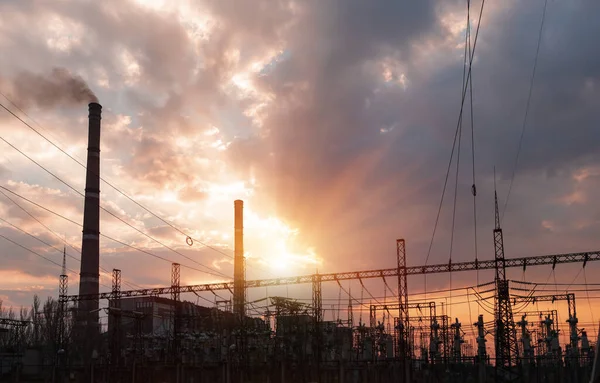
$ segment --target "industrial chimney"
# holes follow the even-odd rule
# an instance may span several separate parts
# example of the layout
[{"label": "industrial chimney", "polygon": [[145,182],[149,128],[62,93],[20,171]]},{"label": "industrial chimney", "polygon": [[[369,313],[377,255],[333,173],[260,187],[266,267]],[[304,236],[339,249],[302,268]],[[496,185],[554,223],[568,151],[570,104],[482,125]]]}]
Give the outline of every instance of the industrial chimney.
[{"label": "industrial chimney", "polygon": [[[94,102],[89,104],[89,130],[84,212],[81,258],[79,295],[99,294],[99,241],[100,177],[100,147],[101,105]],[[90,341],[96,337],[99,332],[99,300],[81,300],[79,304],[80,319],[86,339]]]},{"label": "industrial chimney", "polygon": [[234,249],[234,280],[233,303],[233,310],[234,314],[239,320],[243,320],[245,313],[245,265],[243,243],[243,200],[234,200],[234,226],[235,230]]}]

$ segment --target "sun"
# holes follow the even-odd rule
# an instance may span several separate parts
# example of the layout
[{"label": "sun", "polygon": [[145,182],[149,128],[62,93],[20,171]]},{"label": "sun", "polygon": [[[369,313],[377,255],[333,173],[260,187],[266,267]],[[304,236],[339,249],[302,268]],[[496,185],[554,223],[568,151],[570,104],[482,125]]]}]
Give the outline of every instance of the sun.
[{"label": "sun", "polygon": [[247,208],[245,220],[245,246],[247,261],[259,263],[262,268],[277,276],[288,276],[311,272],[320,266],[322,262],[313,248],[301,243],[298,236],[299,230],[288,225],[282,220],[274,217],[262,218],[251,210]]}]

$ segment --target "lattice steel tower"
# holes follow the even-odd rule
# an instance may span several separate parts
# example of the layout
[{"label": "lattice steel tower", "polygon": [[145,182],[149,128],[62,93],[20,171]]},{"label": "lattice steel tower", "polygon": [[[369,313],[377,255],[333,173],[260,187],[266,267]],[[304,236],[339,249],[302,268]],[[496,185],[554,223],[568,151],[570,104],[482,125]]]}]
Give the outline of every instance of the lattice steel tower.
[{"label": "lattice steel tower", "polygon": [[495,269],[496,273],[495,280],[496,288],[495,311],[495,342],[496,368],[509,371],[516,364],[516,360],[518,355],[516,331],[510,302],[509,289],[509,284],[506,278],[505,269],[506,267],[504,255],[503,234],[500,223],[497,194],[495,190],[495,227],[493,231],[494,235],[495,261]]}]

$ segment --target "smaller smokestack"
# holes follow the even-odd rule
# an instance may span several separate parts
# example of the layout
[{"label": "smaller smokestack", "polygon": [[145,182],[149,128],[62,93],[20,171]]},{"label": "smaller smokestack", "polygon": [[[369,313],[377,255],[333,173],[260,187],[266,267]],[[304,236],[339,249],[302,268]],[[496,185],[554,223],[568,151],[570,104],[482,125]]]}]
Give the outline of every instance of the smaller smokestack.
[{"label": "smaller smokestack", "polygon": [[235,231],[234,236],[234,291],[233,304],[234,314],[241,320],[243,320],[245,313],[245,265],[243,243],[243,200],[234,200],[234,227]]}]

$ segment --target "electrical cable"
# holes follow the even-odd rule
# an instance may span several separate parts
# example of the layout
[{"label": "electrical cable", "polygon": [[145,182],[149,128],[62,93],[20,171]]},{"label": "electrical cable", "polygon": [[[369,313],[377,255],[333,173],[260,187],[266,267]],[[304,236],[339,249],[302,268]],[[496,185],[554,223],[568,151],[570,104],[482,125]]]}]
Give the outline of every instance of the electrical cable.
[{"label": "electrical cable", "polygon": [[[461,145],[462,137],[462,131],[463,119],[459,118],[458,137],[458,145],[456,159],[455,184],[454,192],[452,216],[449,256],[449,264],[451,267],[452,261],[453,247],[454,243],[455,225],[458,190]],[[469,60],[467,60],[467,55],[468,53],[467,49],[469,24],[470,22],[469,18],[470,14],[469,7],[470,9],[470,1],[467,1],[467,26],[465,36],[464,58],[463,63],[463,71],[461,87],[461,92],[466,88],[465,79],[467,61],[470,61],[470,45],[469,48]],[[452,268],[449,266],[449,282],[450,290],[452,287]],[[452,292],[450,292],[450,302],[452,302]],[[452,313],[450,308],[449,312],[449,316],[452,317]]]},{"label": "electrical cable", "polygon": [[[81,260],[71,255],[49,243],[34,235],[17,226],[6,220],[0,217],[0,221],[1,221],[17,230],[30,237],[36,240],[53,249],[61,254],[64,254],[78,262]],[[101,268],[107,276],[110,276],[110,272],[102,268]],[[68,270],[76,273],[74,270],[70,269]]]},{"label": "electrical cable", "polygon": [[[75,253],[81,254],[81,251],[69,243],[57,233],[51,229],[18,203],[7,195],[4,191],[0,190],[0,194],[1,194],[42,226],[51,233],[58,238],[67,246],[71,248],[77,252]],[[5,220],[0,218],[4,222],[8,224],[18,230],[51,247],[61,253],[61,250],[31,234],[11,223]],[[123,279],[123,283],[133,288],[140,288],[141,286]],[[66,250],[63,252],[69,257],[77,261],[77,262],[81,262],[80,259],[73,256],[66,252]],[[99,266],[100,270],[104,271],[108,275],[110,275],[110,272],[101,266]]]},{"label": "electrical cable", "polygon": [[[590,314],[593,322],[595,323],[595,321],[592,307],[590,301],[589,291],[590,290],[586,289],[586,293],[588,304],[590,310]],[[593,327],[594,335],[597,339],[598,336],[598,332],[597,334],[598,328],[596,324]],[[587,278],[585,270],[585,268],[583,272],[584,276],[584,281],[586,284],[587,286]]]},{"label": "electrical cable", "polygon": [[[363,303],[362,304],[363,298],[362,291],[361,293],[361,297],[360,301],[355,298],[351,295],[349,291],[346,291],[339,281],[340,280],[336,280],[336,281],[342,290],[343,291],[349,296],[351,300],[353,300],[360,305],[365,307],[368,308],[370,307],[368,306]],[[322,299],[325,300],[329,300],[326,298]],[[297,300],[301,300],[303,299],[299,299]],[[309,300],[311,299],[307,299],[305,300]]]},{"label": "electrical cable", "polygon": [[[143,232],[137,228],[116,215],[107,209],[102,206],[99,206],[101,209],[136,231],[141,234],[164,247],[189,260],[207,269],[222,275],[223,277],[228,277],[216,270],[197,261],[166,245],[148,234]],[[26,154],[4,138],[0,135],[0,140],[1,140],[25,157],[52,176],[72,190],[76,193],[85,198],[84,194],[79,191],[68,183]],[[203,272],[210,274],[213,274],[204,270]]]},{"label": "electrical cable", "polygon": [[[430,256],[437,228],[447,186],[453,157],[456,146],[456,141],[463,114],[464,104],[467,91],[467,87],[466,84],[463,88],[460,110],[452,148],[444,182],[442,193],[439,204],[431,240],[429,246],[425,262],[426,266]],[[469,59],[469,67],[466,78],[466,83],[468,84],[470,80],[472,69],[472,64],[478,39],[482,16],[485,3],[485,0],[482,0],[476,32],[473,45],[472,55]],[[426,274],[424,274],[424,279],[425,291],[426,289],[427,281]]]},{"label": "electrical cable", "polygon": [[[557,283],[558,286],[563,285],[584,286],[600,286],[600,283],[569,283],[571,284],[563,283]],[[550,284],[538,282],[519,281],[517,280],[510,280],[510,282],[512,282],[521,284],[525,284],[546,285],[551,285],[553,286],[555,284]]]},{"label": "electrical cable", "polygon": [[397,295],[394,291],[388,284],[384,275],[382,278],[384,282],[385,288],[386,286],[388,290],[389,290],[392,295],[393,296],[397,296]]},{"label": "electrical cable", "polygon": [[[467,289],[467,298],[469,313],[469,318],[470,322],[472,320],[471,303],[469,293],[469,289]],[[475,326],[470,326],[471,328],[471,332],[473,337],[474,337],[478,336],[475,334]]]},{"label": "electrical cable", "polygon": [[[27,210],[23,207],[17,202],[11,198],[2,190],[0,190],[0,193],[12,203],[34,220],[51,233],[62,241],[66,245],[67,245],[77,253],[80,253],[80,251],[70,244],[57,233],[51,229],[43,223]],[[79,259],[72,257],[75,259],[79,261]],[[69,254],[66,255],[70,256]]]},{"label": "electrical cable", "polygon": [[359,281],[362,287],[376,303],[381,305],[381,302],[371,294],[369,290],[365,287],[362,281],[363,280],[359,278]]},{"label": "electrical cable", "polygon": [[527,124],[527,120],[529,112],[533,90],[538,60],[542,37],[544,23],[545,21],[548,0],[544,0],[544,3],[541,21],[539,31],[534,63],[532,73],[526,105],[517,151],[510,183],[502,214],[501,221],[502,222],[504,217],[513,185],[518,165],[523,139]]},{"label": "electrical cable", "polygon": [[[64,220],[80,227],[83,225],[79,223],[58,213],[35,202],[1,185],[0,184],[0,189],[8,192],[26,201],[43,210],[61,218]],[[160,256],[148,251],[139,248],[135,246],[101,233],[100,232],[100,236],[122,245],[143,253],[162,260],[172,264],[175,262],[165,257]],[[195,271],[201,272],[228,279],[232,279],[222,274],[213,274],[205,270],[202,270],[185,264],[181,264],[181,266]]]},{"label": "electrical cable", "polygon": [[[571,283],[566,287],[565,292],[568,292],[568,290],[575,281],[579,276],[583,270],[584,268],[582,267],[573,279]],[[558,285],[555,280],[555,286],[557,286]]]},{"label": "electrical cable", "polygon": [[[46,257],[31,249],[1,234],[0,233],[0,238],[2,238],[11,243],[37,256],[57,266],[62,269],[62,264],[60,264],[51,259]],[[76,271],[69,268],[67,268],[67,270],[73,273],[77,274],[77,272]],[[103,284],[101,284],[102,286],[110,288],[110,286]]]},{"label": "electrical cable", "polygon": [[[471,74],[469,84],[470,114],[471,136],[472,170],[472,186],[471,190],[473,197],[473,211],[474,233],[474,245],[475,261],[478,262],[477,229],[477,210],[476,197],[477,193],[476,184],[475,159],[475,150],[474,127],[473,91],[473,76],[471,71]],[[471,33],[470,10],[470,0],[467,0],[467,29],[469,53],[469,61],[472,61],[473,53],[471,50]],[[476,271],[476,283],[479,284],[479,268]]]},{"label": "electrical cable", "polygon": [[216,303],[209,300],[209,299],[204,297],[200,295],[195,291],[192,291],[197,297],[206,301],[212,304]]},{"label": "electrical cable", "polygon": [[[1,234],[0,233],[0,237],[27,251],[28,251],[37,256],[61,268],[62,270],[62,265],[49,258],[48,258],[43,255],[39,254],[39,253],[24,246],[15,241],[11,240],[11,239]],[[73,272],[71,273],[76,273],[76,271],[69,268],[67,268],[67,270]]]},{"label": "electrical cable", "polygon": [[[579,292],[584,292],[589,291],[596,292],[600,291],[600,289],[570,289],[569,291],[570,293]],[[547,294],[550,295],[561,295],[561,294],[556,292],[558,291],[554,289],[545,289],[543,290],[538,290],[536,291],[540,293],[543,292],[555,293],[553,294]],[[520,291],[529,291],[528,289],[518,288],[512,288],[512,289]]]},{"label": "electrical cable", "polygon": [[[230,258],[234,258],[232,256],[195,238],[192,237],[178,228],[135,200],[124,192],[106,180],[100,175],[92,171],[89,171],[106,184],[138,206],[159,220],[185,236],[190,239],[201,244],[206,247]],[[87,166],[64,150],[33,127],[0,102],[0,106],[6,111],[49,143],[61,152],[81,166],[88,172]],[[32,118],[2,92],[0,94],[22,113],[39,126],[42,126]]]}]

